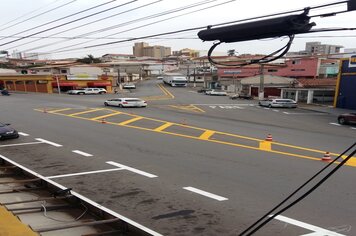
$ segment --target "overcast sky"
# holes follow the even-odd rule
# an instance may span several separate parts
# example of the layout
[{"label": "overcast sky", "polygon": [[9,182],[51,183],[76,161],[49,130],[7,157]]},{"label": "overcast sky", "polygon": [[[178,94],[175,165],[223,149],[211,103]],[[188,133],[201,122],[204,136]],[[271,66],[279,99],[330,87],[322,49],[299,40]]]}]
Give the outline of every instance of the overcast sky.
[{"label": "overcast sky", "polygon": [[[132,54],[132,47],[135,42],[143,41],[153,45],[160,45],[171,47],[173,51],[188,48],[199,50],[208,50],[213,42],[202,42],[197,36],[198,30],[129,42],[125,42],[90,48],[83,47],[118,41],[133,38],[228,22],[292,10],[303,9],[304,7],[320,5],[339,1],[317,0],[310,1],[304,0],[234,0],[137,0],[13,0],[1,0],[0,31],[0,50],[7,50],[10,54],[15,50],[22,52],[39,52],[52,53],[50,58],[82,57],[91,54],[97,57],[109,53],[116,53]],[[356,32],[350,31],[333,32],[297,35],[290,51],[304,50],[305,42],[312,41],[319,41],[326,44],[334,44],[341,45],[347,48],[356,48]],[[223,53],[230,49],[235,49],[239,54],[248,53],[269,53],[281,47],[286,43],[286,39],[279,38],[263,40],[223,44],[215,50]],[[355,27],[356,11],[325,18],[311,18],[318,25],[313,28]],[[326,8],[322,11],[311,11],[310,15],[342,10],[346,10],[346,3],[337,7]],[[183,8],[194,4],[198,6],[181,10]],[[26,37],[20,41],[20,37]],[[164,12],[171,13],[163,15]],[[99,7],[100,4],[106,4]]]}]

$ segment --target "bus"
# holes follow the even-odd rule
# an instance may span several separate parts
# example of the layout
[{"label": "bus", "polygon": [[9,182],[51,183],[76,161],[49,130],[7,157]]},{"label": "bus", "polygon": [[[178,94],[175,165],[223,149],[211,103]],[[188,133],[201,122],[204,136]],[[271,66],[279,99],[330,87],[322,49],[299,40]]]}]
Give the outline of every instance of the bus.
[{"label": "bus", "polygon": [[188,81],[186,77],[180,74],[176,73],[167,73],[163,75],[163,82],[166,84],[168,84],[173,87],[187,87]]}]

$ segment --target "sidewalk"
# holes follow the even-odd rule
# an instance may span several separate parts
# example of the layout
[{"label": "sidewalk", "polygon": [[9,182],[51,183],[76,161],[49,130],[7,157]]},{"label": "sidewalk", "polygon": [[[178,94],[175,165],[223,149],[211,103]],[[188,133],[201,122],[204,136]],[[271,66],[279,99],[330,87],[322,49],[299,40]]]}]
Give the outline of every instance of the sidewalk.
[{"label": "sidewalk", "polygon": [[344,113],[354,113],[356,112],[355,110],[351,110],[339,108],[336,108],[330,105],[312,104],[308,104],[302,103],[304,104],[298,104],[298,108],[306,110],[308,110],[322,113],[326,113],[337,116]]}]

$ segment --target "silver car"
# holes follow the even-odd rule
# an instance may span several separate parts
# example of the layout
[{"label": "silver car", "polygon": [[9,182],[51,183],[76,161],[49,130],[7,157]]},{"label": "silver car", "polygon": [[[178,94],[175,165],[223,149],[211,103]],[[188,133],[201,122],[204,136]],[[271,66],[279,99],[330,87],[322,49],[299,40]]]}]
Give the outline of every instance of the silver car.
[{"label": "silver car", "polygon": [[295,108],[297,107],[297,103],[294,100],[290,99],[263,99],[265,100],[260,100],[259,103],[260,106],[263,106],[271,108],[277,108],[275,107],[284,108]]},{"label": "silver car", "polygon": [[112,99],[106,100],[104,103],[105,106],[110,106],[127,107],[145,107],[147,106],[147,102],[141,99],[137,98],[114,98]]}]

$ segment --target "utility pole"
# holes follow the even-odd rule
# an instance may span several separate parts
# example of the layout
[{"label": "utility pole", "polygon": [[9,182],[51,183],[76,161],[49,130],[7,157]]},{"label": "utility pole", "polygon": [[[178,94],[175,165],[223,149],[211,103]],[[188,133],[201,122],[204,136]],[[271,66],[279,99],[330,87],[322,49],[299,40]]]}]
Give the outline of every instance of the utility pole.
[{"label": "utility pole", "polygon": [[262,64],[260,64],[260,79],[259,94],[259,100],[263,100],[264,98],[264,65]]},{"label": "utility pole", "polygon": [[119,65],[117,71],[118,69],[118,79],[119,89],[122,90],[122,87],[120,73],[120,68]]}]

